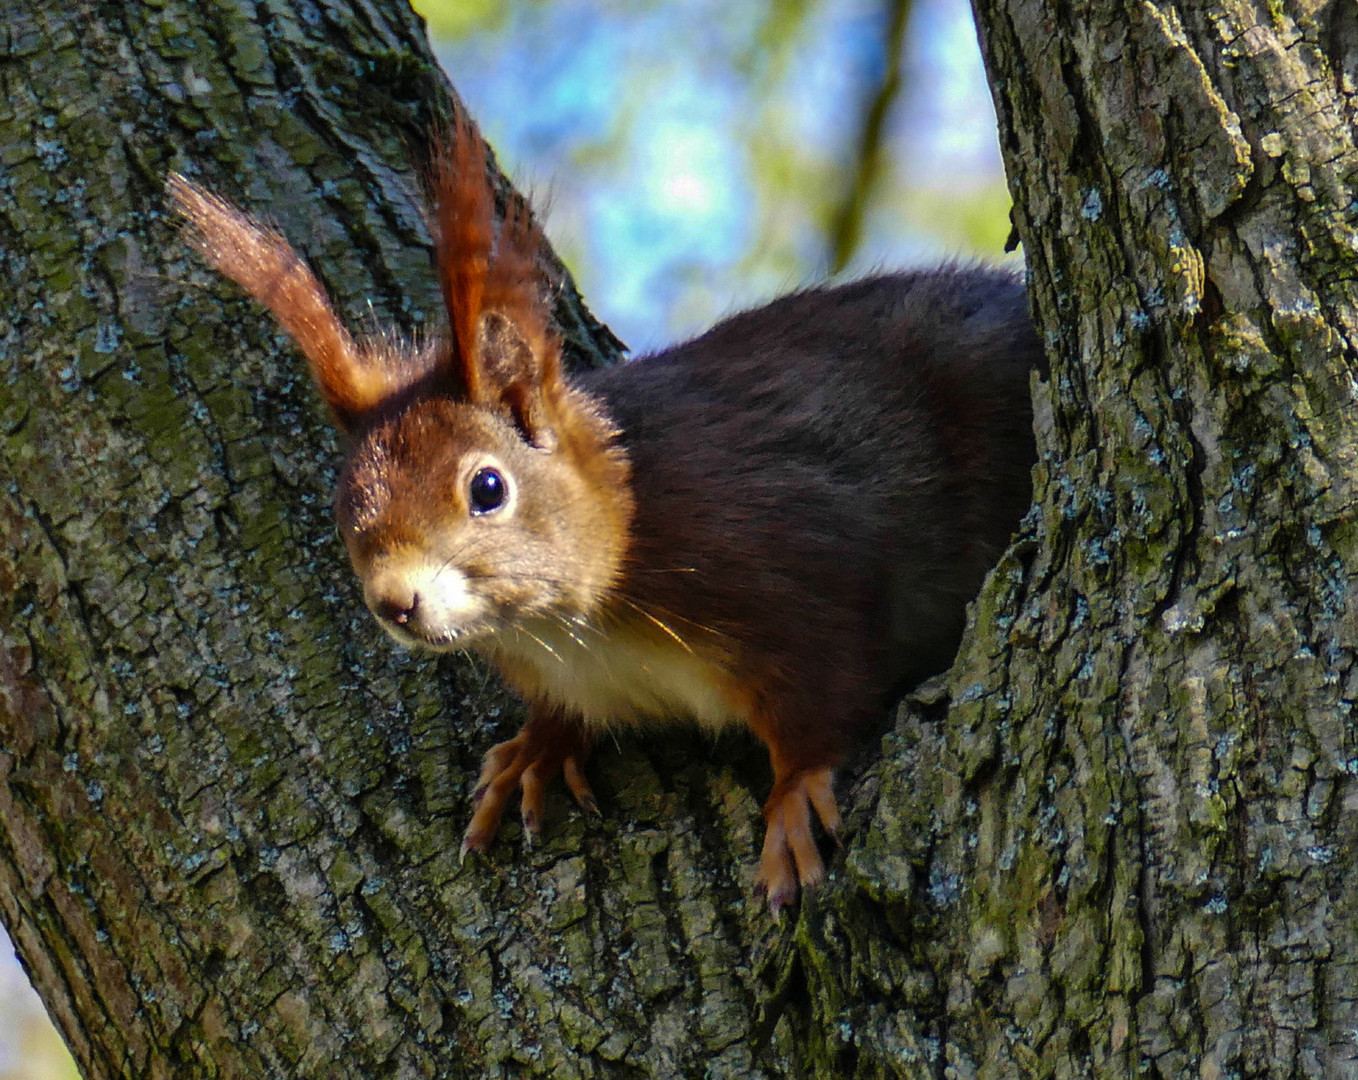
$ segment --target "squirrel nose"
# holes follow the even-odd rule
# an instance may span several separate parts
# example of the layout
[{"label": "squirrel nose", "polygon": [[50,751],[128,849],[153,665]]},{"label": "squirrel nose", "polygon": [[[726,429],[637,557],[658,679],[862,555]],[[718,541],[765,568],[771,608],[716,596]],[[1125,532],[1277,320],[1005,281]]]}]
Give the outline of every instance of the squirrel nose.
[{"label": "squirrel nose", "polygon": [[378,596],[373,598],[370,606],[379,618],[398,625],[408,624],[419,606],[419,595],[413,592],[403,596]]}]

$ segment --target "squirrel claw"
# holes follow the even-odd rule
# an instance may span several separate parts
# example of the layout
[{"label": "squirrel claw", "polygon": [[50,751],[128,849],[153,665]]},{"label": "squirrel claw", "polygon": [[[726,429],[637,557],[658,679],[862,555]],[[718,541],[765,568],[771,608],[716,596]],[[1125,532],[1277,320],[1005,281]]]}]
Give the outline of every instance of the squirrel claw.
[{"label": "squirrel claw", "polygon": [[485,852],[485,846],[469,835],[464,838],[460,848],[459,861],[459,865],[465,865],[467,857],[470,853],[481,854]]},{"label": "squirrel claw", "polygon": [[775,923],[780,923],[784,907],[791,904],[796,899],[796,888],[782,890],[768,897],[768,904],[771,916]]}]

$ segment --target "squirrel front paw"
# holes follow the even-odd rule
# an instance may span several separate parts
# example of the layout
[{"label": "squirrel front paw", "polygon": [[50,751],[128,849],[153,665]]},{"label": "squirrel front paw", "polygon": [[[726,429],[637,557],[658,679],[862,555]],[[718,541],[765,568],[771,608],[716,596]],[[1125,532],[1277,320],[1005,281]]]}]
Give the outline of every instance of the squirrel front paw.
[{"label": "squirrel front paw", "polygon": [[588,753],[588,746],[577,728],[556,718],[543,719],[533,716],[517,736],[491,748],[486,755],[473,797],[474,812],[463,839],[462,852],[486,850],[494,839],[504,810],[516,789],[521,791],[521,813],[526,841],[530,844],[540,834],[544,811],[546,786],[560,772],[574,799],[582,809],[598,814],[597,802],[583,774],[583,765]]},{"label": "squirrel front paw", "polygon": [[765,895],[775,918],[782,908],[796,898],[799,888],[808,889],[818,884],[824,876],[824,867],[811,830],[811,812],[813,808],[827,834],[837,842],[841,818],[832,789],[833,771],[829,767],[798,772],[777,782],[765,806],[766,833],[756,883],[756,893]]}]

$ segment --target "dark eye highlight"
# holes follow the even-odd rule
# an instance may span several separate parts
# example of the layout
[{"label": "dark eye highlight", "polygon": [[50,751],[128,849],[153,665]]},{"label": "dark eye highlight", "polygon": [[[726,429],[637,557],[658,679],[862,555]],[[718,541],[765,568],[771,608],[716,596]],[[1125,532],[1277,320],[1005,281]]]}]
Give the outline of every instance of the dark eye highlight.
[{"label": "dark eye highlight", "polygon": [[507,481],[498,470],[488,467],[480,468],[472,477],[469,486],[469,503],[471,515],[478,516],[493,512],[502,507],[507,500],[509,490]]}]

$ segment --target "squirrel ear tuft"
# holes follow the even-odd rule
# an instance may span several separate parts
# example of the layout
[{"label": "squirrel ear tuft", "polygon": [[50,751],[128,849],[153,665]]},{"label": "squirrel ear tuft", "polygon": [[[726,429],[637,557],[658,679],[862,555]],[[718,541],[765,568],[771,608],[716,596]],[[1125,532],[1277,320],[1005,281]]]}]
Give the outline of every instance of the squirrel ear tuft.
[{"label": "squirrel ear tuft", "polygon": [[539,258],[545,238],[525,198],[508,190],[503,218],[495,219],[495,195],[488,172],[489,150],[472,121],[464,116],[435,140],[428,181],[434,205],[432,223],[440,282],[450,325],[450,375],[472,403],[507,410],[530,444],[544,448],[554,444],[550,414],[561,391],[558,342],[553,334]]},{"label": "squirrel ear tuft", "polygon": [[421,353],[395,356],[385,343],[375,349],[356,343],[340,322],[320,281],[281,234],[257,222],[227,201],[177,174],[170,174],[166,187],[173,206],[186,222],[185,238],[213,267],[236,283],[268,309],[306,355],[317,385],[341,429],[350,432],[361,417],[424,376],[432,365]]}]

